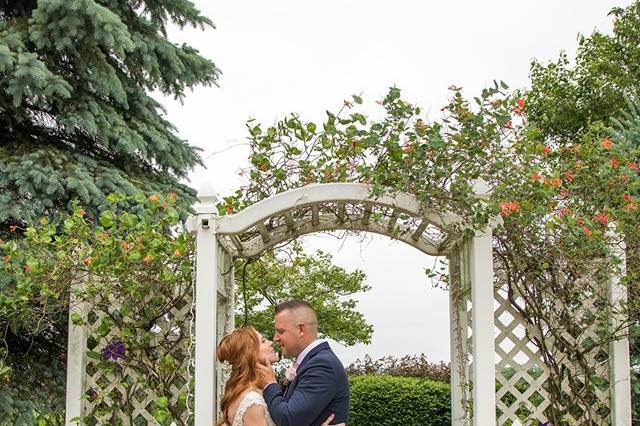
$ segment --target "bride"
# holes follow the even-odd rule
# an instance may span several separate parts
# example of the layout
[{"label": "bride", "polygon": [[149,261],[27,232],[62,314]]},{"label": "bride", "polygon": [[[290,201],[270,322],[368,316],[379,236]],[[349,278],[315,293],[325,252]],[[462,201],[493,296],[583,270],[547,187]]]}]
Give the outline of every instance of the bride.
[{"label": "bride", "polygon": [[[272,347],[272,342],[262,336],[252,326],[237,329],[222,339],[217,350],[217,359],[221,362],[228,362],[231,366],[231,374],[225,385],[222,399],[220,404],[221,412],[221,418],[217,426],[276,426],[269,414],[266,403],[262,395],[262,390],[267,383],[266,378],[261,376],[257,367],[259,363],[269,365],[278,361],[278,356]],[[328,426],[334,416],[332,414],[321,426]]]}]

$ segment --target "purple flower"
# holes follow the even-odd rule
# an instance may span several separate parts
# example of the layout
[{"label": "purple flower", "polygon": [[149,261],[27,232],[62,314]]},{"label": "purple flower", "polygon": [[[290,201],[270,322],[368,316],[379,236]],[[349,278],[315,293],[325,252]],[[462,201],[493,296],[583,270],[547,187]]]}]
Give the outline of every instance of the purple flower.
[{"label": "purple flower", "polygon": [[549,421],[542,423],[544,422],[539,421],[538,426],[550,426],[550,425]]},{"label": "purple flower", "polygon": [[113,360],[124,358],[124,356],[126,349],[123,343],[119,340],[115,339],[105,346],[101,353],[102,353],[102,357],[106,360],[112,359]]}]

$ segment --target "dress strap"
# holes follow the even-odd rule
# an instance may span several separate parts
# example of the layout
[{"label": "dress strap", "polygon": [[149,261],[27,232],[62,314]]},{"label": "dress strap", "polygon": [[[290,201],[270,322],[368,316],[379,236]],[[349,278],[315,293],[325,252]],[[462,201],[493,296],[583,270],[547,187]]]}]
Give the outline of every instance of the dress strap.
[{"label": "dress strap", "polygon": [[267,411],[267,406],[265,401],[261,394],[256,391],[251,390],[247,393],[242,400],[238,408],[234,419],[233,426],[242,426],[242,419],[245,413],[250,407],[254,405],[258,405],[262,406]]}]

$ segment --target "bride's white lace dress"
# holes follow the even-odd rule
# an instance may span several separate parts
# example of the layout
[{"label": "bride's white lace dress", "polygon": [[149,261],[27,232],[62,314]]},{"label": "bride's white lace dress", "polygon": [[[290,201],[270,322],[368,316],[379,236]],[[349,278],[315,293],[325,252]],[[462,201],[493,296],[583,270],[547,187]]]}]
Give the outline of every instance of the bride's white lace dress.
[{"label": "bride's white lace dress", "polygon": [[276,426],[269,414],[267,405],[261,393],[254,391],[249,391],[244,397],[240,403],[236,412],[233,422],[232,426],[244,426],[243,417],[248,408],[254,405],[259,405],[264,408],[266,423],[269,426]]}]

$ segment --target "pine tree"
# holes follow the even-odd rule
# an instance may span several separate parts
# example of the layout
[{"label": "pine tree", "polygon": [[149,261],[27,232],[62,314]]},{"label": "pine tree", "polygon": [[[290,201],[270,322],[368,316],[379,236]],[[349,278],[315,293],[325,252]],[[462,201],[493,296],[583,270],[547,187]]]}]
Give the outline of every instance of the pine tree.
[{"label": "pine tree", "polygon": [[201,15],[189,0],[115,0],[0,0],[0,125],[3,131],[0,141],[0,219],[5,229],[16,222],[25,224],[67,208],[70,199],[78,198],[93,216],[105,205],[105,197],[111,192],[132,193],[174,192],[188,204],[193,201],[193,191],[178,180],[201,161],[197,149],[178,137],[174,128],[166,118],[162,106],[148,94],[152,91],[181,98],[187,89],[199,84],[214,85],[220,73],[214,64],[188,45],[176,45],[167,39],[166,25],[212,27],[211,21]]},{"label": "pine tree", "polygon": [[[188,45],[176,45],[167,39],[167,25],[175,24],[182,28],[189,25],[203,29],[214,26],[187,0],[0,0],[0,182],[0,238],[20,235],[9,233],[32,223],[42,216],[54,217],[66,210],[71,200],[78,198],[89,216],[94,218],[107,206],[106,198],[109,193],[175,193],[186,207],[194,201],[194,191],[180,181],[201,160],[197,149],[178,137],[160,104],[150,96],[151,92],[182,97],[185,91],[197,85],[214,85],[219,75],[217,67]],[[0,330],[0,412],[0,424],[36,424],[34,413],[44,413],[39,420],[52,425],[63,421],[67,319],[66,311],[49,319],[51,327],[36,335],[13,325]],[[0,280],[0,297],[4,285],[11,285],[12,279]]]}]

